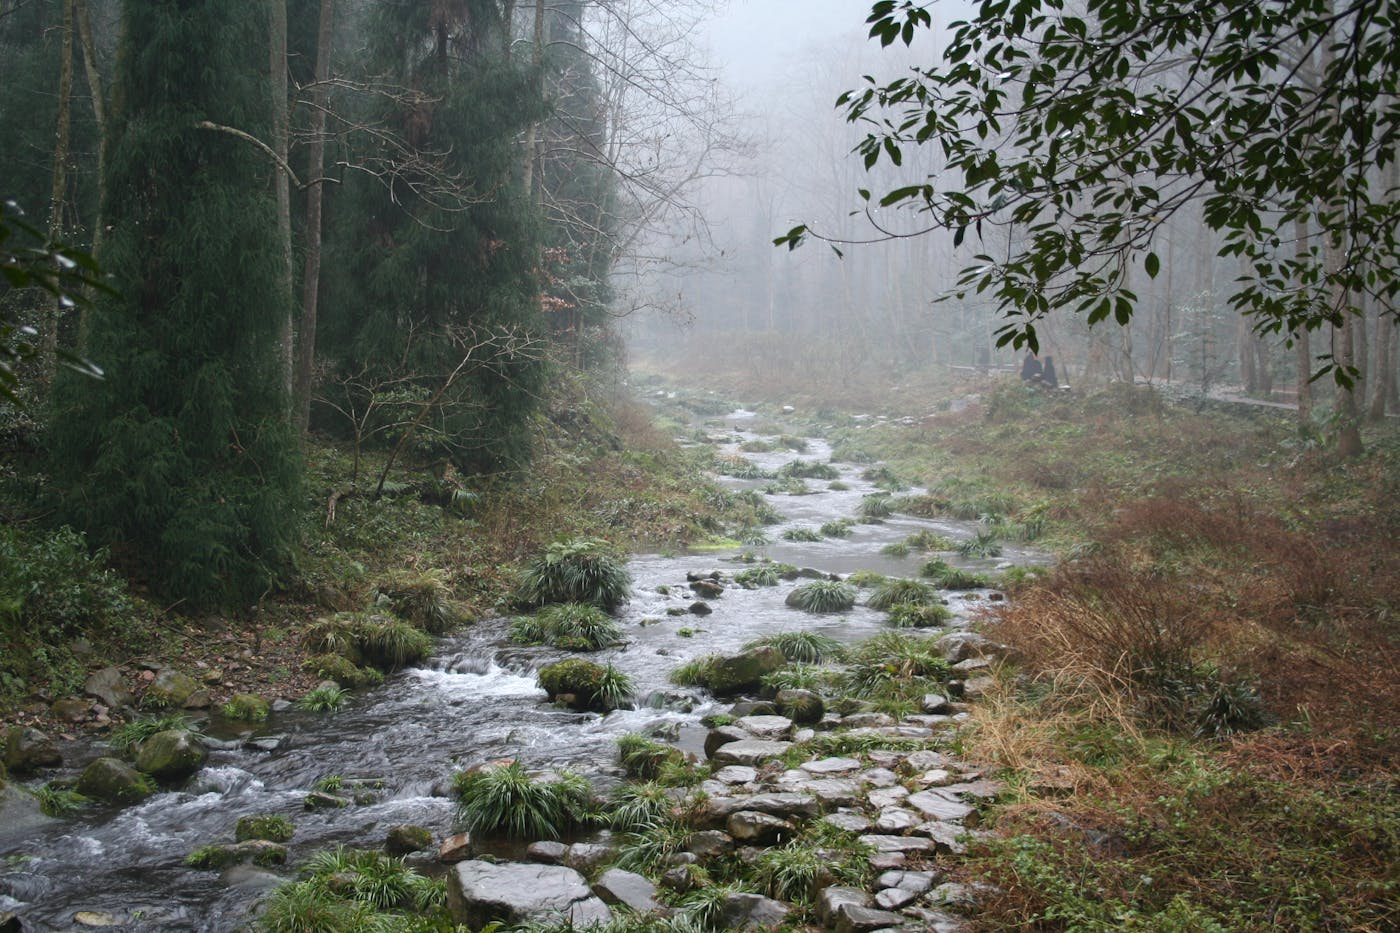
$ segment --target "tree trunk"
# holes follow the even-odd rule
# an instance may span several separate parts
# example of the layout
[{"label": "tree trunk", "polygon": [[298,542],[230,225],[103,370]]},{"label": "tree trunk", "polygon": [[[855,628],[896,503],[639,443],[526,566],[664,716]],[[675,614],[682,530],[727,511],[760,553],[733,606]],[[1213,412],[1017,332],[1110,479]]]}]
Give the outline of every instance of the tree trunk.
[{"label": "tree trunk", "polygon": [[1252,397],[1258,392],[1258,386],[1252,332],[1247,318],[1242,315],[1237,319],[1236,336],[1236,350],[1240,371],[1240,380],[1245,394]]},{"label": "tree trunk", "polygon": [[1388,399],[1394,387],[1395,376],[1392,353],[1392,347],[1396,331],[1396,318],[1383,314],[1378,318],[1376,332],[1376,361],[1373,383],[1373,395],[1368,415],[1369,420],[1378,422],[1385,418]]},{"label": "tree trunk", "polygon": [[[74,8],[83,58],[84,69],[98,135],[97,158],[98,204],[91,241],[91,250],[94,257],[100,254],[105,232],[104,204],[106,196],[106,120],[105,91],[98,66],[94,39],[86,0],[75,0]],[[80,306],[77,339],[77,350],[81,354],[86,352],[90,301]]]},{"label": "tree trunk", "polygon": [[315,357],[322,241],[322,209],[325,136],[329,98],[329,77],[334,15],[334,0],[321,0],[317,42],[317,56],[311,106],[311,136],[308,152],[306,227],[306,248],[299,341],[294,388],[294,420],[298,431],[304,435],[308,429]]},{"label": "tree trunk", "polygon": [[[71,128],[71,105],[73,68],[74,0],[64,0],[63,9],[62,43],[58,95],[58,110],[52,171],[52,187],[48,233],[49,243],[57,243],[62,239],[63,217],[68,182],[67,167],[69,156]],[[40,382],[45,386],[51,382],[56,367],[58,336],[64,305],[61,298],[55,298],[50,314],[44,316]]]},{"label": "tree trunk", "polygon": [[[1311,377],[1312,363],[1312,353],[1310,343],[1310,332],[1304,328],[1295,338],[1296,382],[1296,400],[1300,430],[1307,430],[1311,424],[1313,401]],[[1308,225],[1305,220],[1301,219],[1295,222],[1295,252],[1300,264],[1307,256]]]},{"label": "tree trunk", "polygon": [[[290,207],[290,180],[286,171],[279,167],[273,175],[278,227],[278,249],[281,262],[281,274],[286,300],[286,311],[279,332],[279,368],[288,406],[292,404],[293,350],[292,297],[293,293],[293,261]],[[282,165],[286,165],[289,145],[289,115],[287,61],[287,21],[286,0],[269,0],[270,25],[269,62],[273,101],[272,147]]]},{"label": "tree trunk", "polygon": [[[532,121],[527,130],[524,146],[522,174],[523,190],[528,198],[534,192],[534,187],[537,158],[538,123]],[[542,68],[543,64],[545,29],[545,0],[536,0],[535,6],[533,31],[532,66],[539,87],[543,88]]]}]

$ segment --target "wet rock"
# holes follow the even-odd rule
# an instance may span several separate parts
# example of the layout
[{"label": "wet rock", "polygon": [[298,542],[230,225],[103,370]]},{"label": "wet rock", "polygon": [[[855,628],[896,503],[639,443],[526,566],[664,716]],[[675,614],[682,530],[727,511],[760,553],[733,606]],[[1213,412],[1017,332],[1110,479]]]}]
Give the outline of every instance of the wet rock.
[{"label": "wet rock", "polygon": [[762,700],[743,700],[733,704],[727,714],[736,719],[753,716],[768,716],[777,714],[777,710],[773,703]]},{"label": "wet rock", "polygon": [[182,708],[190,697],[200,689],[199,684],[191,677],[179,671],[169,668],[158,671],[148,687],[142,701],[143,705],[159,708]]},{"label": "wet rock", "polygon": [[876,906],[884,910],[897,911],[919,899],[919,894],[914,892],[897,888],[888,888],[877,893],[875,900]]},{"label": "wet rock", "polygon": [[950,700],[945,695],[932,693],[923,696],[921,707],[924,713],[929,714],[946,714],[950,709]]},{"label": "wet rock", "polygon": [[312,791],[307,793],[303,800],[303,807],[308,810],[338,809],[348,807],[351,803],[350,799],[319,791]]},{"label": "wet rock", "polygon": [[151,736],[141,743],[135,761],[137,769],[160,780],[174,780],[186,777],[200,769],[208,758],[208,752],[201,742],[189,732],[182,730],[168,730]]},{"label": "wet rock", "polygon": [[14,725],[5,733],[4,742],[5,746],[3,764],[10,773],[21,775],[32,773],[42,768],[56,767],[62,764],[62,756],[53,740],[46,734],[36,729]]},{"label": "wet rock", "polygon": [[760,845],[775,845],[792,838],[796,833],[796,826],[788,820],[755,811],[744,810],[732,814],[727,818],[726,827],[729,834],[737,843],[750,843]]},{"label": "wet rock", "polygon": [[837,919],[842,911],[850,907],[864,907],[870,903],[870,896],[862,889],[848,886],[834,885],[824,889],[819,896],[817,908],[819,917],[823,925],[829,928],[834,926]]},{"label": "wet rock", "polygon": [[783,785],[789,786],[796,792],[808,793],[815,797],[824,808],[854,806],[859,802],[861,795],[860,787],[851,779],[810,779]]},{"label": "wet rock", "polygon": [[704,685],[714,693],[721,696],[747,691],[757,691],[761,686],[763,677],[786,666],[787,662],[781,651],[772,646],[761,646],[739,654],[720,658],[711,665]]},{"label": "wet rock", "polygon": [[193,868],[209,870],[219,870],[231,865],[251,862],[256,865],[266,867],[285,864],[287,857],[287,850],[285,846],[269,840],[254,839],[230,844],[207,846],[197,850],[187,862]]},{"label": "wet rock", "polygon": [[664,872],[661,877],[661,885],[670,890],[684,893],[692,890],[705,882],[705,877],[697,865],[689,864],[687,865],[679,865]]},{"label": "wet rock", "polygon": [[867,712],[865,713],[856,713],[842,718],[841,726],[849,728],[874,728],[891,727],[897,724],[896,720],[888,714],[875,712]]},{"label": "wet rock", "polygon": [[410,824],[399,824],[390,828],[386,836],[384,848],[388,854],[398,856],[405,855],[431,847],[433,843],[433,835],[426,827]]},{"label": "wet rock", "polygon": [[715,727],[707,734],[704,744],[704,752],[708,758],[713,758],[719,748],[726,744],[743,741],[749,738],[748,734],[743,730],[731,725]]},{"label": "wet rock", "polygon": [[896,807],[890,807],[882,810],[877,817],[874,828],[878,833],[887,834],[901,834],[919,825],[922,821],[920,817],[911,811]]},{"label": "wet rock", "polygon": [[756,738],[772,740],[784,740],[789,738],[793,730],[793,721],[783,716],[765,715],[753,715],[739,718],[734,724]]},{"label": "wet rock", "polygon": [[820,722],[825,714],[825,704],[821,696],[811,690],[795,689],[779,690],[775,697],[775,705],[780,712],[796,723],[805,725]]},{"label": "wet rock", "polygon": [[931,819],[941,821],[962,821],[970,826],[975,825],[977,811],[971,806],[945,794],[940,790],[923,791],[909,796],[907,803]]},{"label": "wet rock", "polygon": [[697,601],[688,606],[688,612],[693,615],[701,617],[708,616],[713,613],[713,609],[705,601]]},{"label": "wet rock", "polygon": [[861,768],[861,763],[857,759],[841,757],[831,757],[802,763],[799,767],[803,770],[813,774],[823,775],[856,771]]},{"label": "wet rock", "polygon": [[704,599],[717,599],[722,597],[725,589],[723,585],[712,580],[704,579],[694,581],[689,584],[690,589],[698,596]]},{"label": "wet rock", "polygon": [[0,933],[23,933],[23,926],[18,916],[10,911],[0,909]]},{"label": "wet rock", "polygon": [[931,852],[934,848],[934,844],[930,839],[916,836],[901,836],[874,834],[858,836],[860,842],[872,847],[876,852],[888,853]]},{"label": "wet rock", "polygon": [[717,582],[722,580],[723,576],[721,572],[717,570],[713,570],[708,572],[688,571],[686,575],[687,582],[692,583],[699,581],[712,581]]},{"label": "wet rock", "polygon": [[979,672],[989,671],[991,667],[991,661],[985,658],[976,657],[967,659],[951,666],[951,670],[956,674],[963,675],[960,679],[965,679],[969,675],[974,675]]},{"label": "wet rock", "polygon": [[120,926],[121,922],[118,918],[107,912],[87,910],[79,910],[73,916],[73,921],[82,927],[103,928]]},{"label": "wet rock", "polygon": [[722,921],[720,928],[726,930],[755,930],[776,928],[784,923],[788,914],[788,908],[780,902],[756,894],[742,893],[733,893],[727,897],[720,913]]},{"label": "wet rock", "polygon": [[852,812],[841,812],[827,815],[822,820],[841,830],[853,833],[867,833],[872,827],[871,821],[863,815]]},{"label": "wet rock", "polygon": [[873,870],[881,872],[901,869],[908,862],[904,852],[876,852],[869,857],[868,862]]},{"label": "wet rock", "polygon": [[706,830],[691,834],[686,843],[686,850],[704,860],[726,853],[734,848],[734,839],[726,833],[715,830]]},{"label": "wet rock", "polygon": [[84,769],[75,786],[76,791],[85,796],[110,803],[127,804],[139,801],[154,792],[154,788],[142,774],[126,762],[110,757],[103,757],[95,760]]},{"label": "wet rock", "polygon": [[278,734],[253,737],[242,744],[244,749],[269,752],[274,751],[281,747],[286,739],[286,735]]},{"label": "wet rock", "polygon": [[230,888],[255,892],[269,891],[281,885],[286,879],[278,875],[247,864],[229,866],[220,875],[220,883]]},{"label": "wet rock", "polygon": [[922,894],[930,890],[935,882],[940,876],[930,871],[910,871],[896,870],[885,872],[880,875],[875,885],[879,889],[897,888],[912,892],[917,895]]},{"label": "wet rock", "polygon": [[469,833],[459,833],[447,837],[439,844],[437,857],[440,862],[447,863],[456,863],[469,859],[472,854],[471,838]]},{"label": "wet rock", "polygon": [[270,705],[271,712],[276,713],[280,713],[288,711],[294,708],[294,704],[291,701],[284,698],[277,698],[272,701]]},{"label": "wet rock", "polygon": [[657,888],[650,881],[641,875],[614,868],[604,872],[593,886],[594,891],[606,904],[623,906],[637,913],[644,914],[660,911],[665,908],[656,900]]},{"label": "wet rock", "polygon": [[51,714],[57,718],[72,723],[77,723],[85,721],[92,715],[92,704],[85,700],[74,698],[65,698],[54,702],[50,709]]},{"label": "wet rock", "polygon": [[837,933],[863,933],[898,926],[904,922],[905,918],[898,914],[873,907],[851,905],[844,908],[838,913],[833,929]]},{"label": "wet rock", "polygon": [[616,851],[615,847],[610,845],[591,843],[576,843],[568,847],[562,859],[562,863],[568,867],[584,873],[590,873],[613,858]]},{"label": "wet rock", "polygon": [[916,834],[928,837],[934,844],[936,852],[940,854],[959,856],[966,854],[966,845],[962,842],[960,837],[966,832],[965,828],[956,824],[939,821],[930,821],[916,826],[913,831]]},{"label": "wet rock", "polygon": [[878,768],[863,772],[858,779],[864,784],[878,788],[887,788],[896,786],[899,782],[898,775],[887,768]]},{"label": "wet rock", "polygon": [[591,890],[578,872],[566,867],[535,864],[499,863],[472,860],[458,863],[449,874],[447,900],[453,919],[474,929],[499,921],[506,924],[521,924],[536,920],[565,921],[578,928],[611,920],[611,911]]},{"label": "wet rock", "polygon": [[877,809],[883,809],[897,805],[909,796],[909,792],[906,788],[897,785],[892,787],[885,787],[870,791],[867,798],[871,806]]},{"label": "wet rock", "polygon": [[750,783],[757,779],[757,770],[751,766],[731,765],[722,768],[713,775],[714,779],[728,785],[740,785]]},{"label": "wet rock", "polygon": [[969,700],[975,700],[987,695],[994,687],[996,682],[994,677],[988,676],[970,678],[964,682],[963,696]]},{"label": "wet rock", "polygon": [[701,813],[704,820],[713,823],[725,821],[731,814],[746,810],[785,818],[800,819],[815,818],[819,812],[818,801],[810,795],[797,793],[771,793],[746,796],[711,798],[704,803]]},{"label": "wet rock", "polygon": [[956,631],[941,636],[935,643],[935,649],[943,654],[944,660],[951,665],[959,663],[971,658],[980,658],[986,656],[998,647],[993,642],[978,633],[966,631]]},{"label": "wet rock", "polygon": [[713,760],[720,764],[733,764],[760,765],[767,761],[781,757],[793,744],[787,742],[752,739],[752,740],[730,742],[722,745],[712,755]]}]

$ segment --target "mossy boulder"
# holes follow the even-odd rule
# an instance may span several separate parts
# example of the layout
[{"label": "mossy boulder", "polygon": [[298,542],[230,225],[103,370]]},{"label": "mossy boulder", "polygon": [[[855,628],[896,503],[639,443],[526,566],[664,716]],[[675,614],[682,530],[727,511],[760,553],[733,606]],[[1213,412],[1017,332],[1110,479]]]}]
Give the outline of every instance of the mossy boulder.
[{"label": "mossy boulder", "polygon": [[763,676],[784,668],[788,662],[780,650],[772,646],[761,646],[736,655],[716,658],[708,665],[702,685],[717,695],[730,695],[747,691],[756,692],[761,688]]},{"label": "mossy boulder", "polygon": [[185,730],[170,730],[154,734],[141,743],[136,758],[136,769],[162,780],[176,780],[187,776],[202,768],[208,756],[207,749],[195,736]]},{"label": "mossy boulder", "polygon": [[163,709],[182,708],[202,690],[200,684],[190,676],[173,669],[163,669],[157,673],[142,698],[142,706]]},{"label": "mossy boulder", "polygon": [[333,681],[338,685],[345,688],[352,688],[381,685],[385,678],[380,671],[369,667],[358,667],[348,658],[334,654],[321,654],[308,659],[304,664],[304,668],[313,672],[319,677]]},{"label": "mossy boulder", "polygon": [[10,772],[18,775],[31,773],[42,768],[57,767],[62,763],[62,756],[56,745],[48,735],[36,729],[15,725],[4,733],[4,750],[3,765]]},{"label": "mossy boulder", "polygon": [[134,803],[152,794],[156,790],[150,778],[119,758],[103,757],[95,760],[86,767],[76,783],[75,790],[86,797],[111,803],[124,804]]},{"label": "mossy boulder", "polygon": [[278,814],[258,814],[240,817],[235,828],[235,839],[239,842],[251,840],[264,840],[276,843],[284,843],[291,838],[295,830],[294,824],[285,816]]},{"label": "mossy boulder", "polygon": [[605,671],[604,667],[587,659],[569,659],[545,666],[538,673],[538,681],[551,700],[565,703],[574,709],[587,710],[595,703]]},{"label": "mossy boulder", "polygon": [[402,824],[391,827],[387,834],[384,849],[390,855],[401,856],[432,847],[434,842],[433,834],[425,827],[409,824]]},{"label": "mossy boulder", "polygon": [[185,861],[190,868],[216,870],[232,865],[248,862],[265,867],[285,864],[287,857],[286,846],[266,840],[254,839],[236,843],[205,846],[191,852]]},{"label": "mossy boulder", "polygon": [[256,695],[244,693],[236,693],[221,708],[221,713],[228,718],[252,722],[264,722],[268,717],[271,710],[269,702],[264,698]]},{"label": "mossy boulder", "polygon": [[779,712],[799,724],[813,724],[819,722],[825,714],[825,704],[821,696],[810,690],[798,689],[783,689],[775,695],[775,704]]}]

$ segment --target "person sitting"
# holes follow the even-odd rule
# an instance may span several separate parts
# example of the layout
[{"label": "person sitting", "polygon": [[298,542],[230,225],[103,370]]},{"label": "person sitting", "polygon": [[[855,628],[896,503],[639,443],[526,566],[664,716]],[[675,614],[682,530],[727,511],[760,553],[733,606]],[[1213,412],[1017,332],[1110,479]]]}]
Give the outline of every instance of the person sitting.
[{"label": "person sitting", "polygon": [[1029,384],[1033,384],[1042,379],[1043,375],[1042,366],[1040,362],[1033,354],[1028,352],[1023,362],[1020,373],[1022,381]]},{"label": "person sitting", "polygon": [[1052,389],[1059,389],[1058,377],[1055,369],[1052,356],[1047,355],[1042,370],[1041,377],[1045,385]]}]

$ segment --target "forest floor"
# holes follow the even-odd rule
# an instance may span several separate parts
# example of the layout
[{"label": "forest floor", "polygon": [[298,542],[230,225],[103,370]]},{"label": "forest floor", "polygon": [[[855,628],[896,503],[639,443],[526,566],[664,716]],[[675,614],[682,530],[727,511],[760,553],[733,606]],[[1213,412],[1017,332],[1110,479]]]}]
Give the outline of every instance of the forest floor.
[{"label": "forest floor", "polygon": [[1400,884],[1392,868],[1400,850],[1400,555],[1400,433],[1393,422],[1366,428],[1366,454],[1340,463],[1319,434],[1299,434],[1295,416],[1260,407],[1174,404],[1150,388],[1115,385],[1091,391],[1043,392],[1007,380],[954,384],[934,372],[903,378],[900,384],[766,384],[749,373],[710,373],[716,390],[794,410],[779,417],[793,434],[818,423],[843,462],[883,461],[896,479],[929,491],[900,505],[932,516],[981,517],[990,539],[1032,540],[1061,558],[1053,571],[1027,575],[1005,608],[989,614],[980,628],[1019,653],[963,735],[968,753],[988,765],[1011,787],[983,823],[993,831],[974,851],[959,880],[984,883],[978,928],[1065,930],[1385,930],[1400,924]]}]

